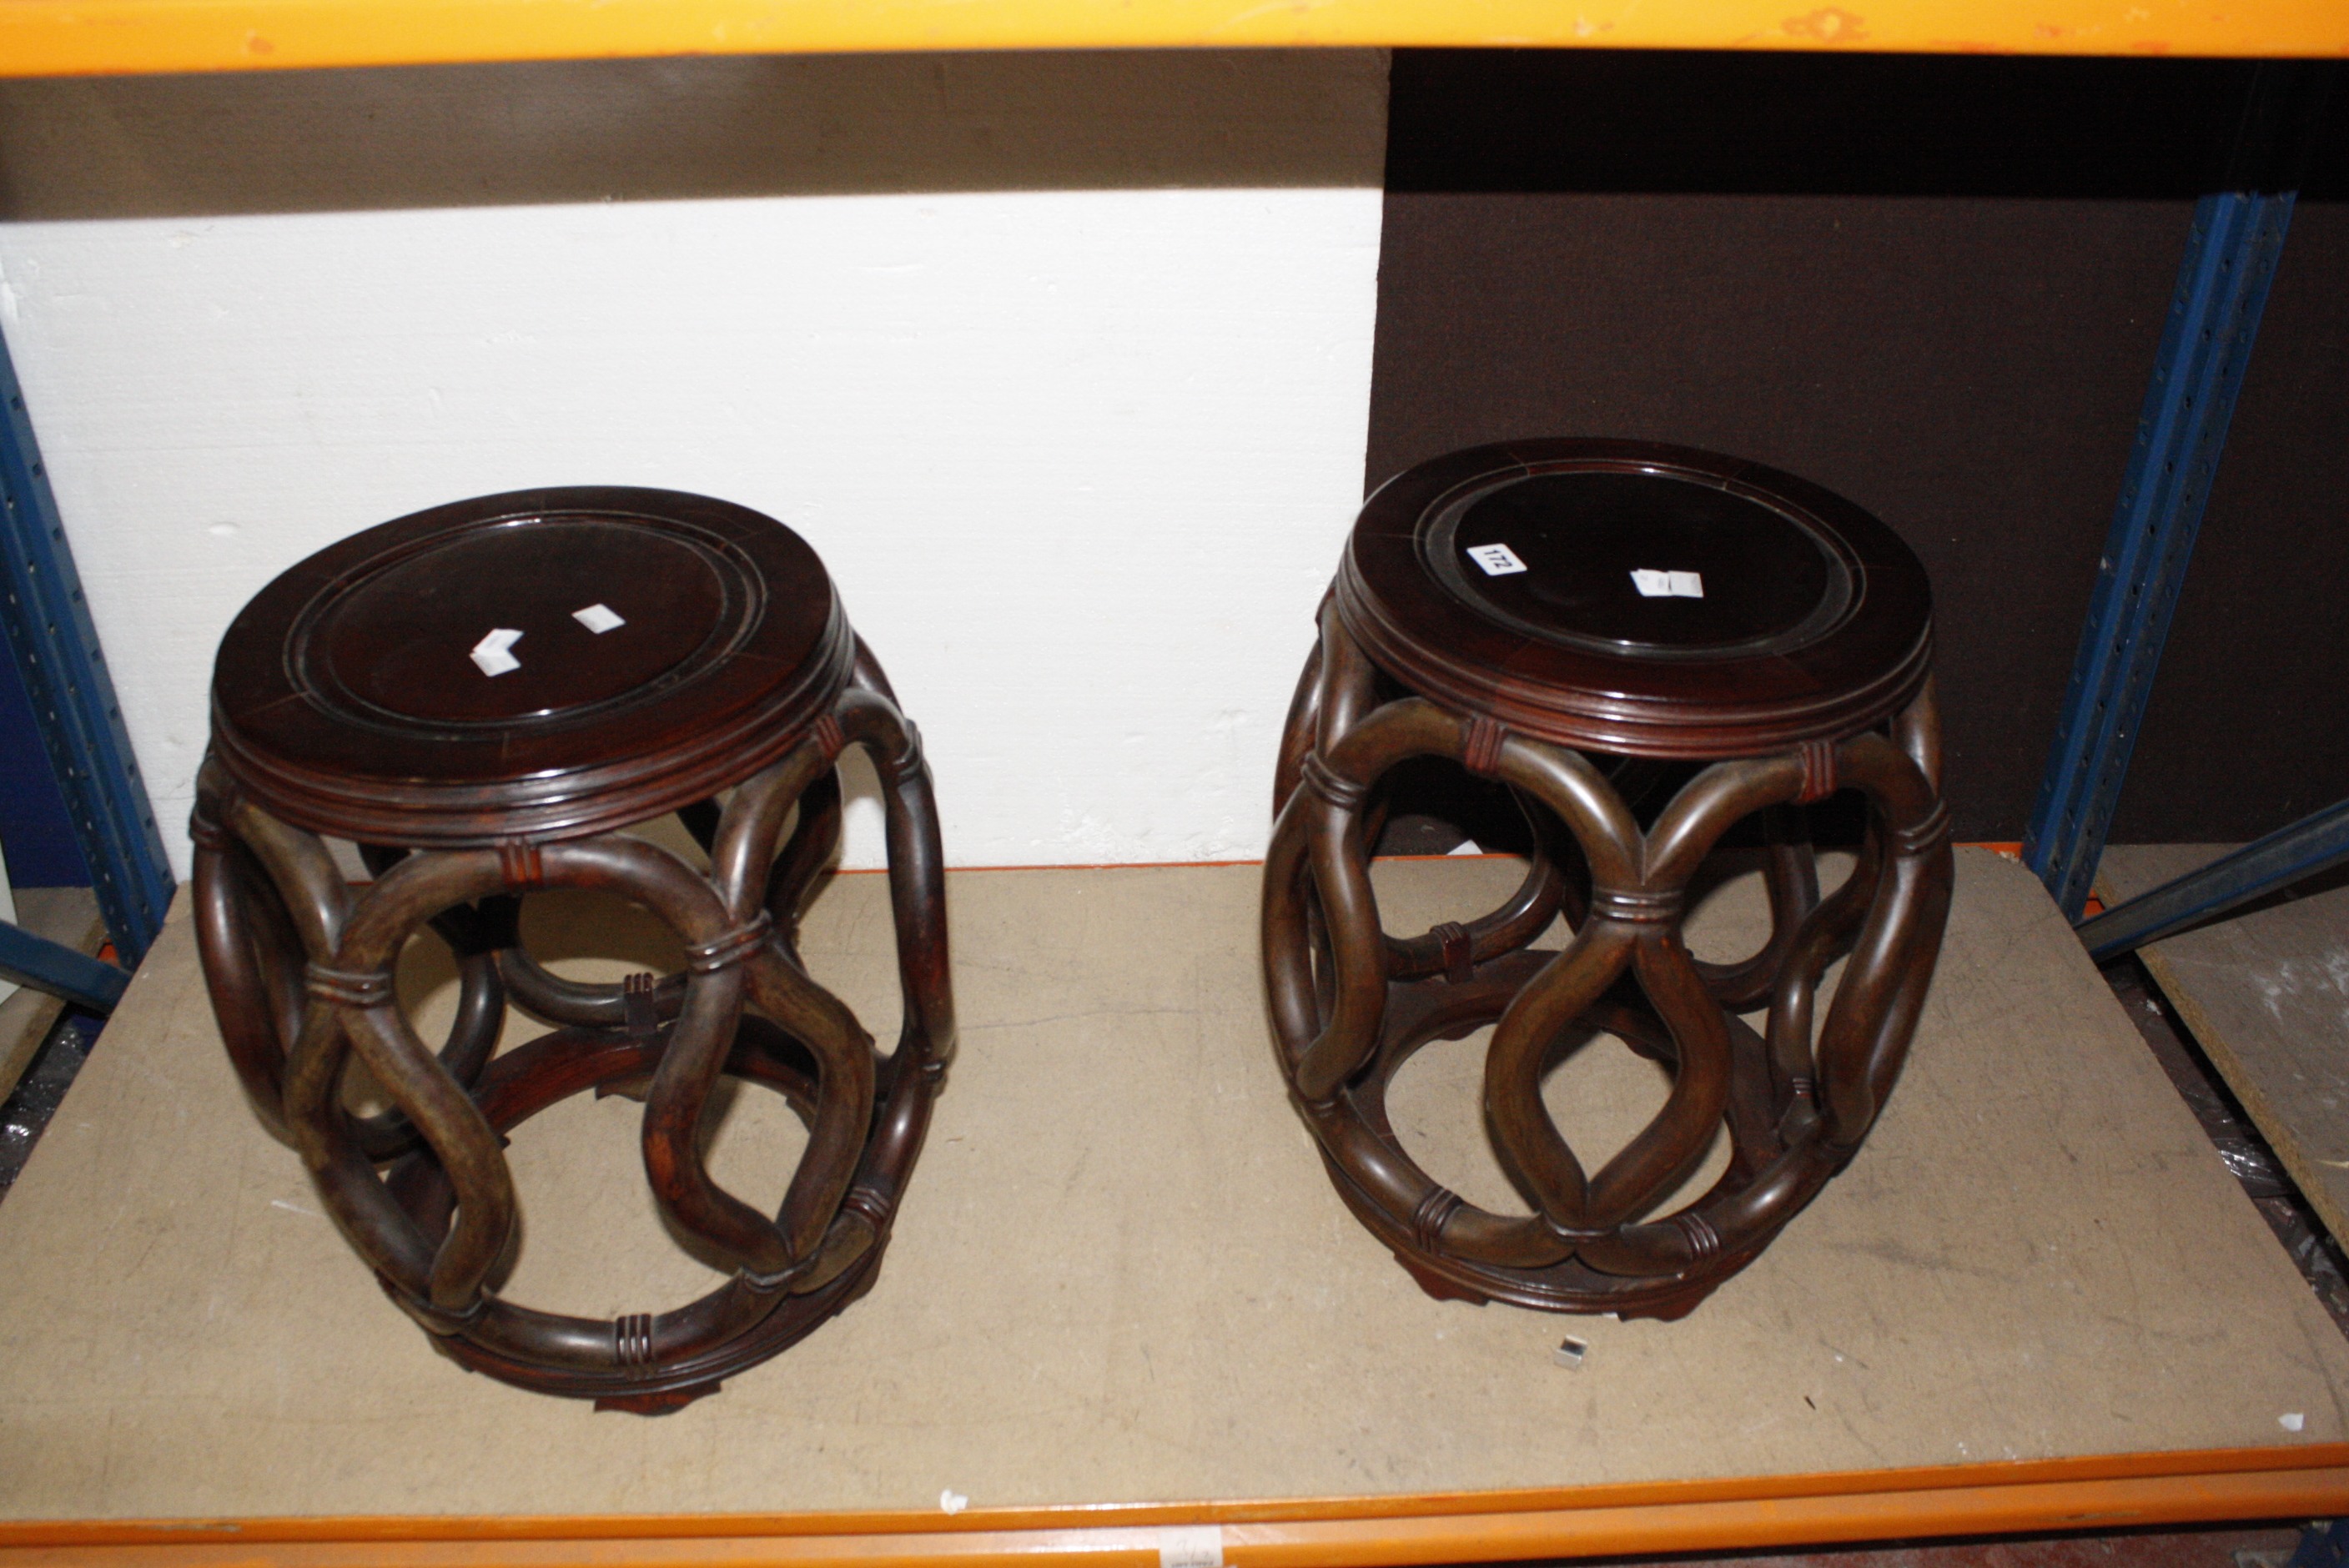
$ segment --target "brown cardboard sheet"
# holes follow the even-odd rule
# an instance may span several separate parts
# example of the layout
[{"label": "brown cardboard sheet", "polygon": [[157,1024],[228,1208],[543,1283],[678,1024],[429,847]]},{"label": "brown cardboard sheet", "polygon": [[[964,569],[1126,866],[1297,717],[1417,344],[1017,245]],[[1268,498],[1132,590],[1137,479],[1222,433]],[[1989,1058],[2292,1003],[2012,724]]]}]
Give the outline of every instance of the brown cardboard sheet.
[{"label": "brown cardboard sheet", "polygon": [[[1256,867],[969,872],[949,881],[963,1046],[875,1289],[804,1343],[679,1414],[653,1421],[514,1391],[441,1360],[340,1245],[290,1154],[252,1123],[219,1050],[182,913],[173,919],[0,1216],[0,1510],[5,1519],[931,1509],[947,1490],[985,1505],[1356,1495],[1786,1473],[2343,1439],[2349,1354],[2026,872],[1968,851],[1940,969],[1908,1074],[1862,1155],[1754,1265],[1680,1324],[1569,1318],[1429,1300],[1340,1207],[1272,1070],[1256,972]],[[666,1243],[641,1184],[629,1101],[580,1099],[518,1130],[512,1146],[527,1230],[511,1295],[577,1311],[671,1305],[709,1277]],[[1397,1125],[1432,1170],[1489,1202],[1506,1194],[1475,1141],[1475,1040],[1432,1049],[1397,1087]],[[895,1016],[881,879],[848,875],[824,892],[809,927],[810,960],[885,1038]],[[1661,1097],[1653,1068],[1596,1049],[1573,1059],[1548,1088],[1567,1131],[1595,1155]],[[1505,861],[1383,862],[1378,875],[1391,926],[1413,930],[1499,898],[1516,872]],[[747,1089],[719,1136],[718,1169],[754,1198],[779,1193],[796,1134]],[[1758,929],[1754,889],[1733,883],[1706,906],[1693,945],[1719,956]],[[577,911],[548,903],[538,940],[579,947]],[[1568,1331],[1590,1346],[1577,1370],[1551,1358]]]}]

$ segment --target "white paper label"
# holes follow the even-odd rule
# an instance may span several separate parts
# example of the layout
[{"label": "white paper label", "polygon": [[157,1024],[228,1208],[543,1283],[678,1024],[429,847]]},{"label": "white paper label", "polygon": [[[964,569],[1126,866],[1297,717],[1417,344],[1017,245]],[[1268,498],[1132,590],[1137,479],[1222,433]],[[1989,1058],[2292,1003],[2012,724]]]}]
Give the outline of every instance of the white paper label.
[{"label": "white paper label", "polygon": [[501,628],[491,631],[471,651],[470,656],[485,676],[493,677],[520,668],[519,661],[508,650],[524,634],[518,630]]},{"label": "white paper label", "polygon": [[599,635],[626,624],[625,619],[600,602],[573,613],[573,617],[591,632]]},{"label": "white paper label", "polygon": [[1161,1568],[1224,1568],[1223,1532],[1220,1525],[1162,1527],[1159,1532],[1159,1555]]},{"label": "white paper label", "polygon": [[1644,596],[1680,596],[1701,598],[1704,597],[1701,573],[1690,572],[1631,569],[1630,575],[1640,593]]},{"label": "white paper label", "polygon": [[1465,553],[1488,575],[1499,575],[1522,573],[1528,569],[1506,542],[1466,547]]}]

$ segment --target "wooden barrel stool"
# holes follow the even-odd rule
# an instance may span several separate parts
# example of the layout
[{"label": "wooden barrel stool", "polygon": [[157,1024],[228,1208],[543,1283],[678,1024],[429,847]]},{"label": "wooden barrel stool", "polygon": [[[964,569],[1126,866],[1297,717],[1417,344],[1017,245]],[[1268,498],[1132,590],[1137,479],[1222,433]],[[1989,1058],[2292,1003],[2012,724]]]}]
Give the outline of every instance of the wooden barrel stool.
[{"label": "wooden barrel stool", "polygon": [[[1855,506],[1795,477],[1702,451],[1618,441],[1542,440],[1455,452],[1400,475],[1369,500],[1353,531],[1282,741],[1261,916],[1264,965],[1280,1065],[1338,1190],[1359,1218],[1433,1295],[1560,1310],[1677,1317],[1750,1261],[1856,1152],[1898,1077],[1939,953],[1952,878],[1930,674],[1930,592],[1920,562],[1887,528]],[[1510,790],[1533,826],[1537,849],[1522,886],[1500,909],[1405,940],[1384,932],[1367,871],[1389,769],[1424,755],[1449,758]],[[1530,1214],[1481,1209],[1428,1177],[1394,1136],[1385,1105],[1390,1080],[1415,1050],[1491,1025],[1481,1108],[1494,1153]],[[1661,1110],[1603,1168],[1588,1171],[1543,1106],[1544,1075],[1601,1032],[1665,1066],[1672,1083]],[[1743,963],[1694,960],[1681,933],[1684,890],[1724,831],[1760,818],[1773,934]],[[1842,789],[1864,796],[1868,824],[1853,874],[1822,901],[1801,806]],[[1677,1212],[1657,1212],[1697,1171],[1726,1123],[1727,1171]],[[1813,1003],[1825,970],[1848,957],[1815,1041]],[[1641,787],[1686,778],[1641,831]],[[1558,952],[1529,947],[1562,912],[1573,934]],[[1762,1030],[1738,1016],[1767,1006]]]},{"label": "wooden barrel stool", "polygon": [[[721,500],[645,489],[564,489],[497,495],[427,511],[359,533],[297,564],[263,590],[231,624],[213,672],[212,739],[194,811],[196,925],[210,995],[230,1056],[261,1122],[299,1152],[328,1214],[393,1299],[460,1364],[518,1386],[649,1414],[677,1408],[811,1332],[870,1285],[954,1045],[938,825],[917,738],[810,547],[779,522]],[[504,1135],[536,1111],[586,1089],[641,1094],[643,1165],[662,1217],[732,1274],[721,1287],[678,1309],[598,1321],[537,1311],[498,1295],[518,1216]],[[883,783],[905,1028],[885,1057],[846,1006],[811,979],[796,953],[797,921],[839,837],[838,755],[850,745],[868,751]],[[651,911],[685,944],[686,973],[598,985],[557,977],[519,945],[520,894],[550,887],[607,892]],[[725,1075],[781,1094],[809,1130],[778,1214],[755,1210],[713,1181],[698,1140],[706,1105]],[[422,1044],[395,999],[394,970],[406,942],[428,924],[456,952],[462,986],[452,1032],[438,1053]],[[674,812],[703,843],[709,870],[620,829]],[[508,1000],[554,1031],[495,1056]],[[388,1107],[362,1116],[347,1104],[345,1071],[356,1056]],[[376,880],[354,890],[320,836],[357,841]]]}]

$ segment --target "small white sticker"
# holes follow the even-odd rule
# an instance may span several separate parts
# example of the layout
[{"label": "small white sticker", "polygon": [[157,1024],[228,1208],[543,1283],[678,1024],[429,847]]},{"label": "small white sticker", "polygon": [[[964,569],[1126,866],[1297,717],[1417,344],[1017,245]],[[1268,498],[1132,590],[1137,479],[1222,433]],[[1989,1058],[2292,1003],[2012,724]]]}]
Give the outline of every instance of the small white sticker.
[{"label": "small white sticker", "polygon": [[1159,1557],[1161,1568],[1224,1568],[1223,1531],[1220,1525],[1162,1527],[1159,1532]]},{"label": "small white sticker", "polygon": [[1645,597],[1680,596],[1701,598],[1704,597],[1701,573],[1690,572],[1631,569],[1630,575],[1640,593]]},{"label": "small white sticker", "polygon": [[626,624],[625,619],[600,602],[573,613],[573,617],[591,632],[599,635]]},{"label": "small white sticker", "polygon": [[942,1491],[939,1496],[939,1506],[944,1512],[950,1515],[958,1514],[968,1505],[968,1496],[957,1492],[949,1488]]},{"label": "small white sticker", "polygon": [[2301,1412],[2291,1412],[2281,1415],[2278,1418],[2280,1427],[2288,1431],[2294,1432],[2302,1431],[2304,1425],[2304,1414]]},{"label": "small white sticker", "polygon": [[519,668],[519,661],[508,650],[524,634],[518,630],[501,628],[491,631],[471,651],[470,656],[485,676],[494,677]]},{"label": "small white sticker", "polygon": [[1501,575],[1526,572],[1527,567],[1505,542],[1466,547],[1465,553],[1488,575]]}]

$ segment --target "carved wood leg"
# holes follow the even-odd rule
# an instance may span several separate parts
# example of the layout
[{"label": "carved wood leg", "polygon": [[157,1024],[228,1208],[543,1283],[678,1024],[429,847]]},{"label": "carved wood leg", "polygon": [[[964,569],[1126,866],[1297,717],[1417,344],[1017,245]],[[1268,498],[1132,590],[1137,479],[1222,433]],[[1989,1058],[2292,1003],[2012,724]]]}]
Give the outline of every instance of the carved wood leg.
[{"label": "carved wood leg", "polygon": [[[1852,1155],[1898,1073],[1932,967],[1950,892],[1946,817],[1919,758],[1933,755],[1929,696],[1889,727],[1780,756],[1714,763],[1685,785],[1644,834],[1601,769],[1575,751],[1509,734],[1490,720],[1412,696],[1371,707],[1361,655],[1328,614],[1321,645],[1282,748],[1295,761],[1268,855],[1263,908],[1265,973],[1280,1066],[1342,1198],[1429,1293],[1444,1299],[1498,1299],[1550,1309],[1678,1317],[1752,1259]],[[1563,953],[1526,946],[1562,905],[1552,856],[1540,857],[1512,903],[1476,922],[1401,939],[1383,932],[1369,879],[1364,813],[1382,774],[1407,757],[1445,756],[1535,801],[1574,841],[1592,875],[1590,900]],[[1387,1084],[1413,1050],[1491,1024],[1484,1111],[1497,1159],[1534,1212],[1502,1215],[1469,1203],[1424,1174],[1394,1135],[1383,1105]],[[1596,1027],[1669,1067],[1672,1088],[1657,1117],[1600,1171],[1586,1171],[1541,1103],[1540,1083],[1569,1036]],[[1756,812],[1769,820],[1770,937],[1738,965],[1700,965],[1680,931],[1687,885],[1723,833]],[[1793,808],[1844,788],[1863,790],[1872,813],[1868,846],[1847,882],[1823,903]],[[1659,1217],[1726,1125],[1733,1156],[1713,1188]],[[1813,995],[1826,966],[1847,954],[1845,975],[1814,1043]],[[1766,1033],[1730,1011],[1769,999]]]},{"label": "carved wood leg", "polygon": [[[329,1215],[385,1289],[459,1364],[521,1386],[645,1415],[670,1412],[789,1346],[869,1288],[954,1042],[936,816],[917,743],[868,654],[835,708],[783,759],[740,787],[711,830],[708,877],[658,847],[626,836],[507,843],[496,850],[370,850],[376,882],[354,894],[318,840],[262,814],[208,769],[197,807],[199,945],[231,1058],[264,1126],[302,1152]],[[502,1149],[519,1124],[564,1098],[588,1090],[643,1098],[645,1171],[667,1222],[736,1272],[720,1288],[677,1310],[594,1321],[537,1312],[497,1294],[513,1236],[514,1198]],[[885,1057],[845,1006],[809,976],[788,936],[830,854],[839,816],[833,763],[848,744],[872,751],[887,791],[890,873],[905,1001],[905,1033]],[[550,886],[620,892],[677,931],[689,959],[685,975],[594,986],[553,976],[520,949],[512,913],[520,896]],[[781,1093],[810,1128],[807,1146],[777,1214],[754,1211],[717,1185],[704,1167],[697,1136],[711,1092],[725,1075]],[[429,923],[458,948],[464,989],[450,1041],[437,1054],[423,1047],[396,1002],[392,970],[408,938]],[[516,1003],[559,1027],[492,1060],[509,988]],[[362,1060],[396,1109],[357,1119],[340,1102],[352,1058]],[[779,848],[781,826],[797,802],[799,829]]]}]

